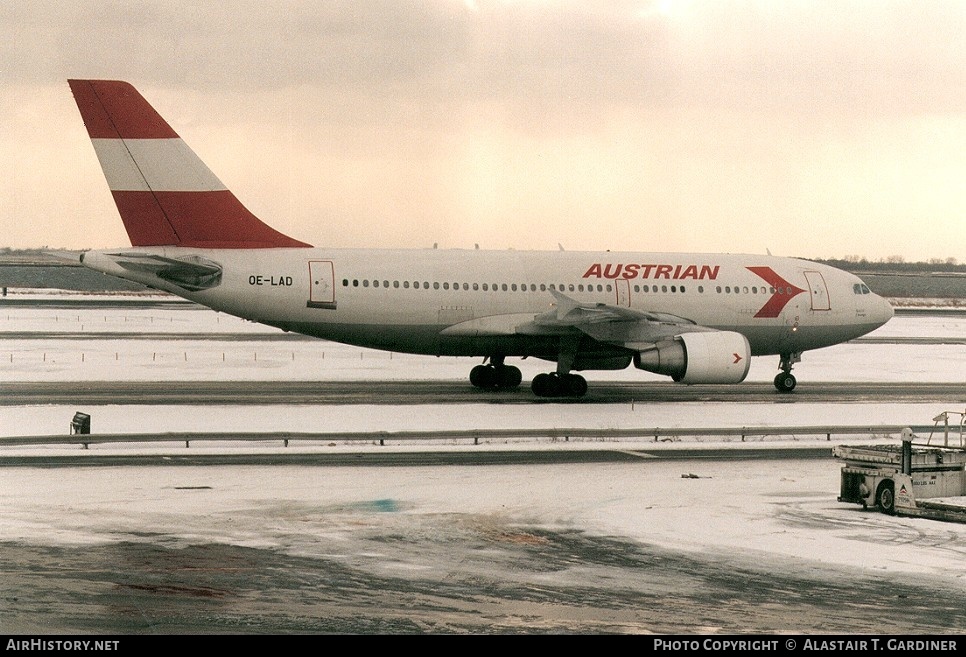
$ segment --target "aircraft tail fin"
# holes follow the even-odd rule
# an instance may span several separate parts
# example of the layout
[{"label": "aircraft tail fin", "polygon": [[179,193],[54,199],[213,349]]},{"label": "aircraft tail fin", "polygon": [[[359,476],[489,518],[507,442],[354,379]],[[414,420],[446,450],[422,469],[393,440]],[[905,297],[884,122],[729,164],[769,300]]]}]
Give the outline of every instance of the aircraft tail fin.
[{"label": "aircraft tail fin", "polygon": [[311,246],[276,231],[247,210],[133,86],[126,82],[105,80],[69,80],[69,84],[131,242],[132,246],[158,246],[167,245],[222,249],[251,248],[305,247]]}]

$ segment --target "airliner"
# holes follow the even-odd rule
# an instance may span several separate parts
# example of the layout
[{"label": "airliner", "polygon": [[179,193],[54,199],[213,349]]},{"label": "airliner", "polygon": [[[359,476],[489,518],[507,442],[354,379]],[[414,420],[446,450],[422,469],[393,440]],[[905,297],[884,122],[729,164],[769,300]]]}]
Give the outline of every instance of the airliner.
[{"label": "airliner", "polygon": [[89,268],[177,295],[219,311],[288,331],[363,347],[412,354],[481,358],[468,374],[471,385],[483,390],[514,389],[522,384],[521,370],[506,360],[534,358],[553,364],[532,379],[531,390],[538,397],[583,397],[589,385],[579,371],[635,368],[669,377],[680,384],[738,384],[747,377],[752,356],[779,355],[775,389],[786,394],[797,386],[792,370],[804,351],[826,347],[859,337],[885,324],[893,315],[892,306],[853,274],[807,260],[773,256],[728,254],[457,249],[363,249],[319,248],[279,232],[250,213],[130,83],[111,80],[69,80],[69,84],[132,246],[82,252],[80,262]]}]

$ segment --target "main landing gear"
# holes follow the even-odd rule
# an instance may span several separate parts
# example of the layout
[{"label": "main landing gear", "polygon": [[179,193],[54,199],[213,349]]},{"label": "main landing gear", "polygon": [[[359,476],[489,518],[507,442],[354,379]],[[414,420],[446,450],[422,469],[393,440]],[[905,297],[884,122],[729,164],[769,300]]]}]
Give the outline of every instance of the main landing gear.
[{"label": "main landing gear", "polygon": [[571,373],[579,346],[581,340],[580,336],[567,336],[561,338],[556,372],[539,374],[532,379],[531,388],[534,394],[540,397],[583,397],[586,393],[588,388],[586,379],[579,375]]},{"label": "main landing gear", "polygon": [[498,356],[489,359],[490,363],[475,366],[470,373],[470,381],[473,386],[485,390],[503,390],[517,388],[522,380],[522,373],[517,367],[504,365],[504,357]]},{"label": "main landing gear", "polygon": [[585,378],[580,375],[569,373],[563,375],[555,373],[542,373],[535,376],[532,381],[531,387],[534,394],[541,397],[581,397],[586,394],[588,387]]},{"label": "main landing gear", "polygon": [[[568,336],[561,339],[556,371],[551,373],[540,373],[532,379],[531,388],[534,394],[540,397],[583,397],[588,389],[586,379],[580,375],[571,373],[580,343],[580,336]],[[520,385],[522,376],[518,368],[504,364],[505,356],[493,356],[471,369],[469,378],[472,385],[483,390],[503,390],[514,389]]]},{"label": "main landing gear", "polygon": [[786,393],[793,391],[797,383],[796,378],[791,374],[791,370],[794,363],[800,362],[801,358],[801,352],[780,354],[780,368],[782,371],[775,377],[774,382],[775,387],[779,392]]}]

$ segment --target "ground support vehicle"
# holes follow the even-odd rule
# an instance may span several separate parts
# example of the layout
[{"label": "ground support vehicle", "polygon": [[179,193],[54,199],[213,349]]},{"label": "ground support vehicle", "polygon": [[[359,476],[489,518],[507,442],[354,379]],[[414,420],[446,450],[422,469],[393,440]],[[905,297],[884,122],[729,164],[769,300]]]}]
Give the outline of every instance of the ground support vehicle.
[{"label": "ground support vehicle", "polygon": [[914,434],[908,429],[903,431],[902,445],[838,446],[833,449],[833,456],[843,460],[840,490],[838,501],[861,504],[863,508],[874,507],[887,514],[922,517],[949,521],[966,522],[966,450],[961,447],[933,447],[914,444]]}]

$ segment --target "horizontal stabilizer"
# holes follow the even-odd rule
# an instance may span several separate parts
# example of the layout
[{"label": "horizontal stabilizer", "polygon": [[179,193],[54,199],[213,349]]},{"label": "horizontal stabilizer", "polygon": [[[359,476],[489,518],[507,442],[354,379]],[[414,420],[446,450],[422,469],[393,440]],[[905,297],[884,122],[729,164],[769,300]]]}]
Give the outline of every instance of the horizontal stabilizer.
[{"label": "horizontal stabilizer", "polygon": [[150,254],[133,252],[129,253],[104,254],[119,266],[126,270],[155,276],[189,291],[197,291],[212,288],[220,284],[222,275],[222,267],[217,263],[198,256],[189,256],[177,259]]}]

